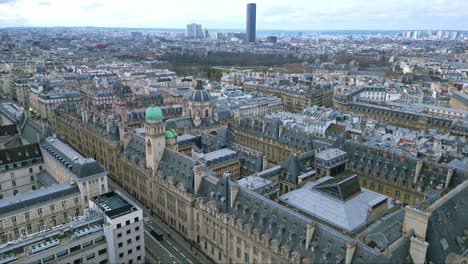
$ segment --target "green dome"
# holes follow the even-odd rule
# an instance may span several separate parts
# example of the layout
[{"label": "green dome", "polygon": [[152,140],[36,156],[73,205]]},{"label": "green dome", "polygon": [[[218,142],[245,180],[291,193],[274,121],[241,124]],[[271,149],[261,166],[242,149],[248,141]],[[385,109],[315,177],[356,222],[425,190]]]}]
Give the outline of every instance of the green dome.
[{"label": "green dome", "polygon": [[177,136],[177,134],[174,130],[170,129],[171,130],[166,130],[164,134],[165,136],[165,138],[169,139],[176,138]]},{"label": "green dome", "polygon": [[162,112],[160,108],[155,106],[151,106],[146,109],[145,118],[151,120],[162,120],[163,116]]}]

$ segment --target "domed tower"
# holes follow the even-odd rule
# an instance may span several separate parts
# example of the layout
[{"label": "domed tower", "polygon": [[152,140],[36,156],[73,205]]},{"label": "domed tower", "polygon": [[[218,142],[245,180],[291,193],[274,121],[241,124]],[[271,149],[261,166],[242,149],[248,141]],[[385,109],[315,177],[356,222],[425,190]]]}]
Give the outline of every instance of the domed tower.
[{"label": "domed tower", "polygon": [[171,148],[177,150],[177,133],[175,130],[171,129],[167,130],[166,130],[164,134],[166,141],[166,146]]},{"label": "domed tower", "polygon": [[199,127],[203,118],[209,117],[213,117],[213,106],[211,98],[209,92],[204,89],[203,85],[202,80],[197,80],[197,84],[194,91],[190,95],[188,99],[188,106],[186,110],[186,115],[191,117],[193,121],[195,127]]},{"label": "domed tower", "polygon": [[155,106],[151,106],[146,109],[145,116],[145,121],[144,126],[145,130],[146,152],[146,166],[152,169],[154,174],[156,173],[160,161],[165,148],[165,137],[164,133],[165,131],[162,112],[160,108]]}]

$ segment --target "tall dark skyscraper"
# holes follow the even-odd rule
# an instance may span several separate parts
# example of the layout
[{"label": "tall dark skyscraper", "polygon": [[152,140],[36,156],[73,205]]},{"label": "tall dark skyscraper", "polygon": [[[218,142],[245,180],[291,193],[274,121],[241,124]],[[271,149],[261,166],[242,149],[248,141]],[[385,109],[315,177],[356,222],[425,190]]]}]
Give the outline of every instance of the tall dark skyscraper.
[{"label": "tall dark skyscraper", "polygon": [[250,3],[248,4],[247,5],[247,9],[246,28],[246,42],[255,42],[256,36],[256,4],[254,3]]}]

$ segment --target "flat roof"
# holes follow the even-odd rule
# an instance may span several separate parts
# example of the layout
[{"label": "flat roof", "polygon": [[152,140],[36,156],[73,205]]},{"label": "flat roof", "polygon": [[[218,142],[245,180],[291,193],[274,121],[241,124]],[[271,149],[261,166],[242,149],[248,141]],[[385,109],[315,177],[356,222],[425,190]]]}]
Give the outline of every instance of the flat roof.
[{"label": "flat roof", "polygon": [[46,170],[44,170],[37,174],[37,177],[39,181],[43,186],[47,187],[51,186],[55,184],[58,184],[57,180]]},{"label": "flat roof", "polygon": [[[301,188],[287,193],[279,197],[281,201],[310,215],[341,229],[351,233],[367,223],[367,219],[368,207],[376,202],[385,200],[387,196],[362,188],[360,192],[356,193],[355,195],[344,201],[332,197],[314,189],[313,187],[331,179],[333,177],[327,176],[313,182],[308,182]],[[390,207],[390,200],[387,205]]]},{"label": "flat roof", "polygon": [[200,159],[203,161],[209,161],[216,160],[216,159],[236,154],[236,152],[230,149],[226,148],[222,149],[207,153]]},{"label": "flat roof", "polygon": [[136,207],[125,198],[117,193],[113,191],[104,194],[93,197],[92,200],[108,217],[112,219],[132,212],[137,210],[138,208]]},{"label": "flat roof", "polygon": [[336,148],[331,148],[318,152],[315,156],[315,157],[323,160],[327,160],[328,161],[346,154],[346,152]]},{"label": "flat roof", "polygon": [[189,134],[182,134],[184,135],[177,136],[177,142],[181,142],[190,140],[195,139],[196,139],[196,136]]},{"label": "flat roof", "polygon": [[272,181],[269,180],[261,177],[252,175],[253,176],[248,176],[238,180],[238,184],[243,187],[247,188],[251,190],[256,190],[265,186],[272,184]]}]

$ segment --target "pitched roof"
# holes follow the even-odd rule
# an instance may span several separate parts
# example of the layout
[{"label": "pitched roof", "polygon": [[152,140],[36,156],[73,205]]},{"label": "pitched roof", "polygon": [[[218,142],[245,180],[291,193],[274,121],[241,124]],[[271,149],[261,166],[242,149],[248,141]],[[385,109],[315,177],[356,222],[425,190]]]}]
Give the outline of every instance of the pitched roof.
[{"label": "pitched roof", "polygon": [[17,135],[18,133],[18,129],[17,131],[16,125],[12,124],[10,125],[8,125],[0,126],[0,136],[10,136]]},{"label": "pitched roof", "polygon": [[40,161],[38,159],[42,158],[42,154],[37,143],[33,144],[23,145],[11,148],[5,149],[0,149],[0,165],[3,165],[15,163],[20,163],[27,160],[35,160],[36,162]]},{"label": "pitched roof", "polygon": [[293,184],[297,184],[299,175],[303,174],[306,170],[306,169],[300,160],[298,156],[292,153],[291,153],[286,161],[283,162],[282,166],[286,171],[286,177],[288,181],[289,182]]},{"label": "pitched roof", "polygon": [[79,188],[76,184],[65,183],[63,184],[58,184],[48,187],[33,191],[31,191],[15,196],[3,199],[0,200],[0,215],[6,214],[12,212],[37,205],[67,196],[67,195],[78,194],[80,193]]}]

